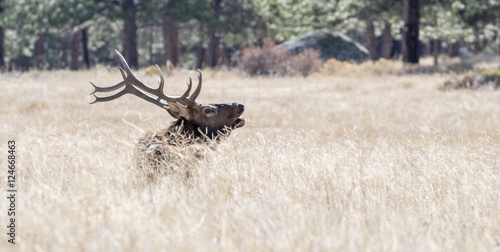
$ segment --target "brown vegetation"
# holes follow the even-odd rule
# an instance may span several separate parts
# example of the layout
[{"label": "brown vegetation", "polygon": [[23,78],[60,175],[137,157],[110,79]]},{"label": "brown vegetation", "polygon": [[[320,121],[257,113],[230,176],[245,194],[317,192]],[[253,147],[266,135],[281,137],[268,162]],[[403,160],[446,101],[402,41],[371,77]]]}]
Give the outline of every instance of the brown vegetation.
[{"label": "brown vegetation", "polygon": [[[138,102],[137,97],[126,96],[107,104],[89,105],[91,88],[87,80],[98,80],[101,84],[121,81],[115,70],[96,69],[83,72],[30,72],[18,76],[3,74],[0,79],[5,102],[0,110],[0,157],[5,168],[7,140],[15,139],[17,143],[16,155],[19,163],[19,224],[17,250],[82,251],[166,250],[171,251],[361,251],[366,250],[415,251],[493,251],[499,247],[500,227],[500,118],[500,92],[488,89],[443,91],[438,89],[450,74],[393,74],[338,75],[316,74],[306,78],[244,78],[227,73],[213,74],[205,73],[204,92],[197,100],[204,102],[238,100],[246,105],[247,124],[209,151],[202,150],[203,159],[196,160],[188,180],[175,176],[158,176],[156,183],[150,183],[146,174],[137,170],[134,156],[136,140],[148,130],[168,127],[171,118],[150,103]],[[167,83],[185,83],[186,73],[176,73],[166,79]],[[158,78],[138,71],[137,76],[146,83],[154,83]],[[169,93],[181,94],[185,85],[169,85]],[[8,220],[7,211],[0,211],[0,220]],[[186,150],[182,155],[198,155],[197,151]],[[7,209],[7,200],[0,200],[0,208]],[[6,181],[7,172],[1,172],[0,179]]]},{"label": "brown vegetation", "polygon": [[244,48],[238,61],[239,68],[250,75],[253,76],[261,74],[287,76],[301,75],[305,77],[319,70],[322,63],[319,50],[311,49],[307,49],[296,55],[292,55],[283,48],[277,46],[273,40],[267,38],[263,40],[263,47],[249,48]]}]

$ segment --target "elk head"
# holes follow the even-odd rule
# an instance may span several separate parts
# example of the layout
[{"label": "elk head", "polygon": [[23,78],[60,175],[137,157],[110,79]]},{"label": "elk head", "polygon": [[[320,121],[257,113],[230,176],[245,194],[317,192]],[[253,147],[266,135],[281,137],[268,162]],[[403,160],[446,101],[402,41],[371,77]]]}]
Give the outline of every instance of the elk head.
[{"label": "elk head", "polygon": [[[105,87],[100,87],[91,82],[95,90],[89,95],[94,95],[95,99],[91,104],[109,101],[116,99],[128,93],[139,97],[164,109],[173,117],[178,120],[168,129],[173,131],[175,127],[183,126],[182,134],[195,136],[200,136],[204,135],[210,138],[214,138],[221,134],[225,134],[230,130],[241,127],[245,124],[245,117],[240,117],[244,110],[244,105],[240,103],[227,103],[202,105],[195,102],[201,90],[202,84],[202,73],[198,68],[198,85],[191,95],[192,81],[190,77],[187,89],[184,94],[178,97],[166,96],[163,91],[164,85],[164,78],[160,68],[156,65],[158,69],[160,77],[159,88],[151,88],[143,83],[135,77],[123,56],[116,50],[115,51],[121,60],[123,68],[119,68],[124,80],[116,85]],[[123,90],[113,95],[105,97],[99,97],[94,94],[98,92],[108,92],[116,90],[124,86]]]}]

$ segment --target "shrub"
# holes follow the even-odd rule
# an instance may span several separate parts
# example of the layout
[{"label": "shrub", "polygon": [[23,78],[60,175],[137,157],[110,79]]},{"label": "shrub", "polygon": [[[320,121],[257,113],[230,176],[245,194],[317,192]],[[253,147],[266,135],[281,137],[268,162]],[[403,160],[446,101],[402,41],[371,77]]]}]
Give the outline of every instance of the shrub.
[{"label": "shrub", "polygon": [[465,61],[461,61],[459,62],[450,64],[446,66],[446,70],[450,72],[461,73],[473,70],[473,64],[469,62]]},{"label": "shrub", "polygon": [[479,75],[479,81],[478,79],[479,84],[484,85],[490,86],[495,88],[499,88],[500,86],[500,69],[494,68],[493,69],[483,70]]},{"label": "shrub", "polygon": [[467,89],[475,87],[475,78],[474,74],[467,74],[460,78],[458,78],[452,79],[445,82],[442,89],[446,90],[461,89]]},{"label": "shrub", "polygon": [[461,78],[449,80],[444,83],[443,88],[444,90],[455,89],[477,89],[481,87],[489,87],[497,89],[500,88],[500,69],[494,68],[493,69],[489,69],[478,72],[473,72],[466,74]]},{"label": "shrub", "polygon": [[318,71],[321,65],[320,54],[319,50],[308,49],[292,57],[284,48],[277,46],[272,39],[267,38],[263,40],[263,47],[251,48],[244,48],[238,61],[238,65],[240,69],[252,76],[261,74],[278,75],[282,75],[282,76],[299,74],[306,76],[313,72]]},{"label": "shrub", "polygon": [[246,48],[242,50],[241,58],[238,62],[238,65],[245,71],[252,76],[259,74],[262,71],[263,67],[263,62],[261,58],[262,57],[259,57],[260,52],[260,48]]},{"label": "shrub", "polygon": [[269,73],[279,71],[280,73],[283,71],[281,66],[283,61],[287,59],[290,56],[282,50],[276,50],[274,41],[267,38],[263,40],[263,46],[256,48],[243,48],[241,56],[238,62],[239,67],[244,71],[253,76],[264,73]]},{"label": "shrub", "polygon": [[290,63],[290,67],[293,72],[301,75],[305,77],[311,74],[311,73],[319,71],[323,61],[320,60],[320,51],[316,49],[310,49],[305,50],[289,59]]}]

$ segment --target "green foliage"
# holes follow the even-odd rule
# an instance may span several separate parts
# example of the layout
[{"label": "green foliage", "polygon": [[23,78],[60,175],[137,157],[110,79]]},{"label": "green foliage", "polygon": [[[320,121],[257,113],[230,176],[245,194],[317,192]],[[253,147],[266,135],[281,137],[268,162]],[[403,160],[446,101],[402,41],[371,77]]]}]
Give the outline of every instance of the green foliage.
[{"label": "green foliage", "polygon": [[[198,51],[202,47],[207,48],[212,33],[216,32],[221,35],[221,47],[224,51],[227,63],[230,54],[240,49],[257,45],[262,38],[269,37],[281,42],[313,30],[324,29],[331,31],[349,32],[360,41],[364,41],[365,21],[374,22],[377,31],[381,31],[386,21],[392,23],[392,34],[397,40],[402,26],[402,0],[367,0],[355,1],[333,0],[312,0],[308,1],[288,0],[191,0],[187,1],[171,0],[135,0],[136,19],[138,30],[138,48],[141,65],[154,63],[163,64],[163,47],[162,20],[163,16],[171,16],[180,22],[180,33],[181,63],[185,67],[194,67]],[[5,28],[5,42],[4,54],[7,61],[19,58],[32,60],[35,40],[40,36],[44,37],[47,60],[50,68],[57,68],[61,38],[66,38],[68,43],[68,56],[72,34],[80,29],[87,29],[89,37],[89,50],[91,64],[108,64],[116,62],[112,49],[121,49],[124,12],[122,8],[123,0],[2,0],[3,10],[0,16],[0,25]],[[421,20],[420,38],[426,41],[439,38],[444,46],[456,41],[475,42],[476,51],[486,48],[497,48],[494,40],[500,32],[496,24],[500,21],[500,0],[420,0]]]},{"label": "green foliage", "polygon": [[420,32],[424,40],[433,39],[440,39],[446,42],[452,42],[461,41],[472,42],[481,40],[483,43],[487,40],[494,38],[495,34],[498,30],[495,25],[500,15],[500,1],[496,0],[425,0],[421,5],[421,23],[424,24]]},{"label": "green foliage", "polygon": [[326,28],[331,30],[336,29],[342,24],[352,27],[358,25],[355,19],[361,15],[365,15],[382,1],[376,0],[365,0],[361,1],[321,0],[302,1],[292,0],[256,0],[257,13],[263,18],[267,25],[269,35],[278,41],[283,41],[291,38],[314,30]]}]

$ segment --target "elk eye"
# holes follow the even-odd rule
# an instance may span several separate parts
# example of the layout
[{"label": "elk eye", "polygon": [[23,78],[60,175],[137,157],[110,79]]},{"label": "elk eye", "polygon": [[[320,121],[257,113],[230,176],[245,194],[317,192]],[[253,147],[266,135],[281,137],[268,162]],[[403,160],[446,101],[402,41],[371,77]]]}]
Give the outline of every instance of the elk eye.
[{"label": "elk eye", "polygon": [[214,111],[208,108],[206,108],[204,112],[207,114],[214,113]]}]

